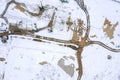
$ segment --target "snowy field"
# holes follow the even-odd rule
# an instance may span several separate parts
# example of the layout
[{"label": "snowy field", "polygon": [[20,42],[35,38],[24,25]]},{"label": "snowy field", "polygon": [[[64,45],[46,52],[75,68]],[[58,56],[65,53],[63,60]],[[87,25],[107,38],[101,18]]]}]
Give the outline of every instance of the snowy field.
[{"label": "snowy field", "polygon": [[[77,70],[78,66],[76,54],[76,50],[74,50],[68,47],[57,45],[57,43],[53,42],[47,43],[36,41],[33,40],[33,37],[29,36],[19,35],[9,35],[9,39],[8,39],[7,43],[4,43],[0,42],[0,80],[77,80],[78,75],[78,71]],[[58,0],[15,0],[22,3],[25,3],[27,7],[30,11],[37,12],[37,6],[35,5],[41,5],[40,1],[48,10],[47,10],[43,13],[41,17],[34,17],[29,14],[25,11],[24,13],[19,10],[15,8],[15,4],[11,4],[8,9],[5,15],[8,19],[9,23],[10,23],[14,24],[20,22],[18,21],[23,21],[22,27],[26,28],[26,26],[31,29],[33,28],[32,24],[36,23],[39,29],[40,28],[47,26],[54,11],[55,11],[54,8],[58,8],[55,15],[54,28],[52,33],[49,33],[47,29],[43,30],[34,34],[37,35],[55,38],[63,40],[70,40],[72,37],[72,31],[67,31],[67,25],[65,24],[68,19],[69,15],[70,16],[72,21],[76,23],[77,19],[82,19],[84,22],[85,27],[87,25],[86,20],[84,12],[81,10],[74,0],[67,0],[70,2],[68,3],[62,3]],[[91,26],[90,30],[90,34],[89,36],[91,40],[96,40],[100,41],[113,48],[119,49],[120,47],[120,1],[118,0],[84,0],[84,1],[87,6],[90,17]],[[93,45],[86,46],[83,51],[82,54],[83,73],[82,78],[81,80],[120,80],[120,52],[116,53],[108,50],[98,45],[92,44]],[[114,35],[113,33],[114,38],[110,39],[106,36],[104,32],[103,33],[104,22],[106,18],[113,24],[118,23],[117,27],[115,28]],[[0,14],[4,10],[6,3],[11,0],[1,0],[0,3]],[[4,22],[1,18],[0,23]],[[4,29],[6,27],[2,28],[4,27],[0,28],[0,29]],[[63,21],[63,24],[61,24],[61,21]],[[94,37],[90,37],[94,35],[96,36]]]}]

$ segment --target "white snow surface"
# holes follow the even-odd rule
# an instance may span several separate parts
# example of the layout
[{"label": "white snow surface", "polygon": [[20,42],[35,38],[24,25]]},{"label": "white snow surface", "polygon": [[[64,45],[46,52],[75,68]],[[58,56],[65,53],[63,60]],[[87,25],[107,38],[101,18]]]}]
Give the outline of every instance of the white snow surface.
[{"label": "white snow surface", "polygon": [[[3,75],[4,73],[4,80],[77,80],[78,72],[76,69],[78,68],[77,60],[76,55],[76,51],[64,46],[60,46],[55,43],[51,42],[52,43],[46,43],[33,41],[31,37],[27,37],[15,35],[13,36],[9,36],[9,39],[7,43],[4,43],[0,42],[0,58],[5,58],[5,61],[0,61],[0,80],[2,80]],[[24,25],[28,25],[28,27],[33,28],[32,24],[36,23],[40,29],[41,28],[47,26],[48,23],[52,15],[54,10],[53,6],[58,8],[58,10],[56,13],[56,20],[53,33],[49,33],[47,29],[44,30],[40,32],[36,33],[36,35],[51,37],[64,40],[70,40],[72,37],[72,31],[67,32],[66,29],[66,24],[60,25],[61,20],[67,21],[67,19],[70,15],[73,21],[80,19],[84,20],[86,26],[86,21],[84,12],[83,12],[75,2],[74,0],[67,0],[69,1],[68,5],[67,3],[62,3],[58,0],[16,0],[16,1],[24,3],[29,7],[33,9],[37,7],[33,5],[40,5],[40,2],[42,2],[44,6],[48,6],[52,8],[48,10],[44,13],[43,14],[41,18],[35,17],[33,17],[25,13],[23,13],[18,10],[11,10],[14,6],[14,4],[11,5],[5,15],[8,19],[9,23],[17,23],[22,20],[23,22],[23,27],[27,27]],[[92,38],[92,40],[97,40],[103,42],[108,45],[114,48],[118,48],[116,46],[120,45],[120,33],[120,3],[116,2],[113,1],[115,0],[85,0],[85,4],[87,5],[88,11],[90,15],[91,28],[90,35],[92,35],[96,34],[98,38]],[[92,45],[85,47],[82,53],[83,74],[82,79],[83,80],[120,80],[120,52],[116,53],[107,50],[100,46],[96,45]],[[105,18],[108,18],[112,23],[119,22],[119,24],[114,33],[115,37],[111,40],[107,38],[104,34],[102,29]],[[65,65],[67,65],[74,64],[75,68],[74,69],[74,74],[72,77],[63,70],[58,64],[59,59],[64,59]],[[0,0],[0,14],[2,13],[8,0]],[[107,59],[108,55],[110,55],[112,59]],[[43,62],[48,62],[43,65],[39,64]],[[115,44],[115,45],[110,44],[113,40]],[[73,56],[74,60],[68,57]],[[0,19],[0,23],[4,21]],[[63,58],[67,56],[67,59]],[[44,17],[47,15],[49,17]],[[118,1],[120,0],[116,0],[114,1]]]}]

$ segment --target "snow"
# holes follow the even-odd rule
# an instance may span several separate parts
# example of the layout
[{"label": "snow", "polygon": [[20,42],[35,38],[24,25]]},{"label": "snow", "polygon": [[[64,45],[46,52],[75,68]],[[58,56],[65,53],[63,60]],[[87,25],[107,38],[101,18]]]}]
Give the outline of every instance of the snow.
[{"label": "snow", "polygon": [[[64,56],[74,56],[75,53],[76,52],[69,48],[64,48],[61,46],[60,46],[53,44],[43,43],[35,42],[30,40],[26,40],[22,39],[12,38],[12,42],[10,44],[10,48],[9,55],[7,57],[7,62],[5,70],[6,71],[5,77],[6,75],[5,80],[18,80],[16,79],[22,80],[24,79],[29,80],[33,80],[31,79],[38,80],[44,80],[44,78],[48,80],[51,79],[56,79],[60,80],[66,78],[66,76],[68,77],[67,79],[71,80],[76,78],[77,77],[72,77],[72,78],[66,74],[65,73],[57,64],[58,60]],[[39,63],[44,61],[46,61],[50,64],[46,64],[42,66]],[[67,65],[68,64],[69,66],[69,63],[65,64]],[[76,76],[75,74],[74,76]]]},{"label": "snow", "polygon": [[[89,80],[87,79],[92,80],[119,80],[120,70],[119,66],[120,64],[119,60],[120,60],[119,56],[120,56],[119,52],[118,54],[113,54],[115,53],[106,50],[99,46],[93,45],[92,46],[86,47],[84,51],[83,52],[83,59],[82,59],[85,64],[83,64],[84,71],[83,80]],[[107,56],[110,55],[112,56],[112,59],[107,59]]]},{"label": "snow", "polygon": [[[65,80],[63,79],[70,80],[77,80],[78,72],[76,69],[78,68],[77,60],[76,55],[76,51],[64,46],[60,46],[53,42],[49,43],[39,42],[35,41],[34,42],[32,37],[16,35],[10,35],[7,43],[4,43],[0,42],[0,58],[5,58],[5,61],[0,61],[0,80],[2,80],[3,73],[5,75],[3,80]],[[83,12],[75,2],[74,0],[69,0],[69,3],[62,3],[58,0],[16,0],[16,1],[24,3],[27,5],[28,10],[37,12],[37,8],[39,8],[35,5],[41,5],[41,1],[44,7],[51,8],[44,12],[41,18],[32,16],[27,13],[23,13],[16,9],[13,10],[15,4],[11,4],[6,14],[5,15],[8,19],[9,23],[16,24],[14,23],[19,23],[19,21],[23,21],[23,23],[22,27],[26,28],[26,24],[28,28],[33,28],[33,24],[36,23],[38,27],[39,28],[46,27],[48,24],[50,20],[53,13],[55,7],[57,7],[57,10],[55,15],[55,19],[54,28],[52,33],[48,32],[48,28],[42,31],[35,33],[35,35],[37,35],[55,38],[63,40],[70,40],[72,37],[72,31],[66,31],[67,24],[60,24],[62,20],[66,22],[68,18],[70,15],[72,20],[74,23],[77,19],[81,19],[83,20],[85,25],[86,25],[86,21],[84,12]],[[91,45],[86,47],[85,47],[82,53],[83,74],[82,79],[83,80],[120,80],[120,52],[118,53],[111,52],[97,45]],[[97,40],[103,42],[108,45],[114,48],[118,45],[120,45],[120,37],[118,36],[120,31],[120,25],[115,29],[114,35],[115,37],[111,40],[106,37],[103,32],[103,25],[105,18],[109,19],[112,23],[116,23],[117,21],[120,23],[120,5],[112,0],[85,0],[85,4],[87,5],[88,11],[90,15],[91,27],[90,35],[92,35],[96,34],[98,38],[90,38],[93,40]],[[74,69],[74,74],[72,77],[63,70],[58,64],[59,59],[64,59],[64,65],[67,65],[74,64],[75,68]],[[8,0],[1,0],[0,3],[0,14],[3,11]],[[0,19],[0,23],[4,22],[5,23],[3,19]],[[109,42],[114,41],[115,45],[113,45]],[[45,64],[41,65],[42,62],[46,62]],[[108,59],[108,56],[111,56],[111,59]],[[5,29],[5,26],[3,29],[3,26],[0,30]],[[70,58],[71,55],[74,59],[74,60]]]}]

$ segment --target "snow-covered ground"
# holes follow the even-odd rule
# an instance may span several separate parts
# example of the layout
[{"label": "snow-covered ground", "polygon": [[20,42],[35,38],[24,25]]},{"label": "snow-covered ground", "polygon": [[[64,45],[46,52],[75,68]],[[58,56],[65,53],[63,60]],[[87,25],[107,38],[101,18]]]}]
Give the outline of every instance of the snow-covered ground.
[{"label": "snow-covered ground", "polygon": [[[10,35],[7,43],[4,43],[0,42],[0,58],[4,58],[6,60],[1,61],[0,59],[0,80],[77,80],[78,75],[78,71],[76,70],[78,67],[76,55],[76,51],[64,46],[60,46],[55,43],[45,43],[41,42],[33,41],[31,37],[20,36],[16,35]],[[73,22],[76,22],[77,19],[81,19],[83,20],[85,25],[86,25],[86,21],[84,12],[81,10],[74,0],[69,0],[69,3],[62,3],[58,0],[16,0],[16,1],[25,3],[27,6],[27,8],[33,10],[33,11],[37,9],[36,5],[41,5],[40,1],[41,2],[43,3],[43,6],[46,6],[51,9],[49,9],[42,14],[41,18],[37,17],[34,17],[25,12],[25,13],[21,12],[13,7],[16,5],[12,3],[5,15],[8,19],[9,23],[10,23],[14,24],[20,22],[18,21],[23,21],[23,27],[28,27],[32,28],[32,24],[36,23],[38,27],[39,28],[47,26],[48,22],[49,22],[54,10],[54,7],[58,7],[55,16],[54,27],[54,31],[50,34],[47,29],[44,30],[34,34],[38,35],[57,38],[58,39],[66,40],[70,40],[72,37],[72,31],[68,31],[67,33],[66,29],[67,25],[65,24],[61,24],[61,21],[66,22],[69,16],[70,16]],[[120,45],[120,3],[114,1],[120,1],[118,0],[85,0],[85,4],[87,5],[88,11],[90,15],[91,28],[90,31],[90,36],[94,35],[98,36],[90,39],[94,40],[97,40],[103,42],[108,45],[114,48],[119,48],[118,45]],[[82,79],[83,80],[120,80],[120,51],[119,53],[115,53],[107,50],[100,46],[96,45],[91,45],[86,47],[85,47],[82,53],[83,74]],[[119,23],[114,32],[114,38],[110,40],[107,36],[106,38],[104,31],[103,33],[103,26],[105,18],[109,19],[111,22],[113,24],[117,22]],[[5,6],[8,1],[6,0],[1,0],[0,3],[0,14],[4,10]],[[111,44],[111,42],[114,42],[115,44]]]},{"label": "snow-covered ground", "polygon": [[[73,76],[72,73],[67,74],[63,69],[59,67],[58,61],[62,59],[63,60],[65,60],[63,64],[66,65],[72,65],[72,69],[75,71],[76,61],[74,60],[75,58],[75,51],[74,51],[71,49],[67,48],[63,48],[63,46],[59,46],[54,44],[43,43],[31,41],[32,40],[27,40],[16,38],[12,38],[12,40],[9,45],[10,45],[9,50],[10,48],[9,54],[8,54],[5,62],[7,62],[7,64],[1,68],[5,70],[5,80],[38,80],[51,80],[53,79],[62,80],[66,78],[69,80],[71,79],[73,80],[76,79],[77,74],[75,72],[73,73],[74,75]],[[70,57],[70,56],[74,58],[73,59],[71,58]],[[2,53],[0,54],[4,54],[6,53]],[[72,78],[70,77],[72,76]]]}]

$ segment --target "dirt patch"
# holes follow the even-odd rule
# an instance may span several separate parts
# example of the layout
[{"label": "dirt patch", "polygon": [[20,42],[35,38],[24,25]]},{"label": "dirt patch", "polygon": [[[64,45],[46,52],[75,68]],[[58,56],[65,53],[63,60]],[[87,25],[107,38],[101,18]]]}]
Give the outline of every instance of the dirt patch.
[{"label": "dirt patch", "polygon": [[118,22],[117,22],[114,24],[110,23],[112,22],[110,21],[106,18],[104,22],[103,32],[105,32],[105,35],[111,39],[115,38],[114,37],[113,35],[114,35],[115,28],[118,26]]},{"label": "dirt patch", "polygon": [[93,38],[97,38],[97,36],[96,35],[92,35],[89,37]]},{"label": "dirt patch", "polygon": [[9,31],[0,33],[0,36],[6,36],[10,33],[8,32]]},{"label": "dirt patch", "polygon": [[22,12],[25,12],[25,9],[21,6],[19,4],[14,7]]},{"label": "dirt patch", "polygon": [[72,27],[71,26],[73,23],[70,16],[69,18],[68,16],[68,19],[66,23],[68,26],[67,32],[68,31],[70,31],[68,30]]},{"label": "dirt patch", "polygon": [[83,32],[85,29],[83,20],[79,19],[78,20],[78,24],[77,22],[78,26],[78,30],[79,36],[82,36],[83,34]]},{"label": "dirt patch", "polygon": [[5,58],[0,58],[0,61],[5,61]]},{"label": "dirt patch", "polygon": [[49,62],[44,61],[39,63],[41,65],[49,64],[47,63]]},{"label": "dirt patch", "polygon": [[24,35],[29,34],[34,34],[34,30],[28,30],[19,28],[17,25],[10,25],[9,28],[9,30],[11,33],[12,34]]},{"label": "dirt patch", "polygon": [[48,31],[52,32],[53,31],[54,21],[55,16],[55,12],[54,12],[49,23],[48,22],[48,27],[51,29]]},{"label": "dirt patch", "polygon": [[73,31],[73,34],[71,42],[74,43],[78,42],[79,40],[79,36],[77,31],[76,30],[75,28]]}]

